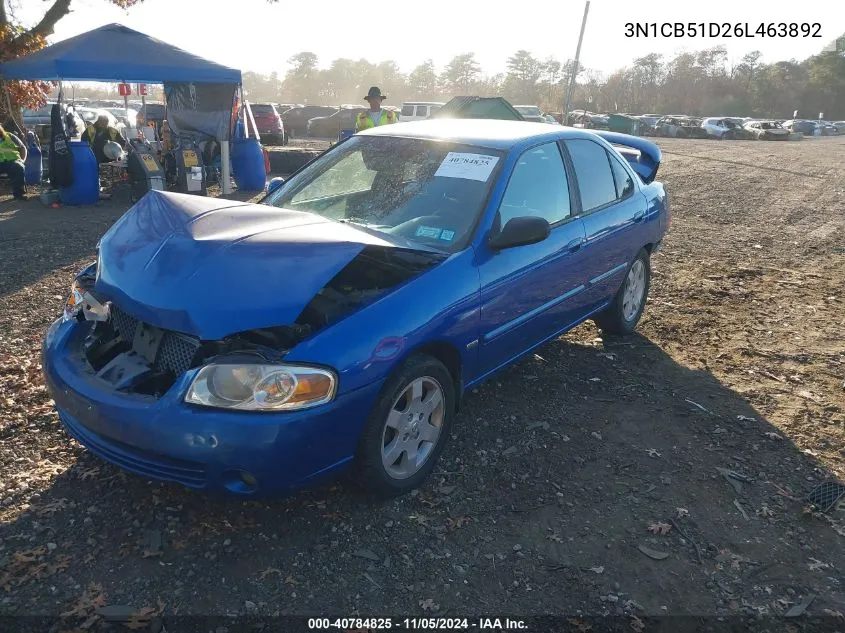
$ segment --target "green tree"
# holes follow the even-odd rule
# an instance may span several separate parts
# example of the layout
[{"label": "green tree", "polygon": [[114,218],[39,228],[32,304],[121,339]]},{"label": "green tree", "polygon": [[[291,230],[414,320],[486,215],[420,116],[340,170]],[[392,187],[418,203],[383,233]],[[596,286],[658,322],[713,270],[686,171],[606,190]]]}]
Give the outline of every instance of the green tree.
[{"label": "green tree", "polygon": [[542,64],[526,50],[519,50],[506,61],[507,73],[505,79],[504,91],[506,96],[518,102],[533,103],[537,101],[537,84],[541,76],[542,70]]},{"label": "green tree", "polygon": [[428,59],[423,63],[415,67],[408,77],[408,89],[412,98],[417,99],[433,99],[439,95],[437,74],[432,60]]},{"label": "green tree", "polygon": [[306,51],[295,54],[287,60],[292,67],[287,71],[283,85],[285,93],[289,95],[293,102],[306,102],[314,98],[317,94],[317,86],[314,80],[319,73],[317,69],[318,61],[317,55],[312,52]]},{"label": "green tree", "polygon": [[441,82],[446,92],[453,96],[461,94],[467,94],[476,82],[480,73],[480,67],[475,58],[473,53],[464,53],[453,58],[445,68],[441,78]]}]

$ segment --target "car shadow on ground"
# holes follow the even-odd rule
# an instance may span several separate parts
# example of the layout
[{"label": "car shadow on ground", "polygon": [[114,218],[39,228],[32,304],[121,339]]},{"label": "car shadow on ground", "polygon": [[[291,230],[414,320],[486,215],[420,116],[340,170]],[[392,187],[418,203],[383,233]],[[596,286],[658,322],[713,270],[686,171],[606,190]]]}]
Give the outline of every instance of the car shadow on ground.
[{"label": "car shadow on ground", "polygon": [[[26,428],[7,425],[0,439],[14,443],[27,433],[42,433],[43,455],[29,470],[56,476],[47,484],[31,486],[26,475],[8,473],[1,535],[4,548],[2,610],[11,614],[67,612],[85,592],[103,592],[105,603],[152,607],[163,600],[169,614],[310,613],[343,612],[453,614],[476,612],[620,614],[780,614],[813,593],[812,612],[845,602],[844,556],[828,519],[804,512],[807,491],[830,475],[821,465],[786,439],[745,400],[709,373],[682,366],[642,336],[601,341],[589,324],[545,346],[468,394],[452,442],[430,480],[419,492],[386,502],[371,500],[343,481],[270,502],[213,499],[174,485],[150,482],[110,466],[69,440],[51,412]],[[93,606],[67,621],[84,620]]]}]

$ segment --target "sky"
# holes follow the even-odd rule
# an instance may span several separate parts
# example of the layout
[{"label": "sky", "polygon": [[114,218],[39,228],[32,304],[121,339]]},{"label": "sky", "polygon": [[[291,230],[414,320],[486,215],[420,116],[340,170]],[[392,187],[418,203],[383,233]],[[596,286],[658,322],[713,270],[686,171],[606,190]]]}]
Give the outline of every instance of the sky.
[{"label": "sky", "polygon": [[[246,71],[284,74],[289,67],[287,60],[297,52],[308,50],[317,54],[322,68],[338,57],[365,58],[375,63],[392,58],[405,73],[430,57],[439,71],[455,55],[473,51],[485,74],[503,73],[508,56],[522,48],[542,59],[552,55],[561,60],[574,58],[584,7],[582,0],[550,2],[502,3],[443,0],[407,1],[320,0],[316,2],[284,0],[269,4],[266,0],[146,0],[140,5],[124,11],[104,0],[72,0],[72,13],[58,22],[52,43],[109,23],[118,22],[220,63]],[[763,62],[805,58],[817,53],[845,31],[845,3],[840,0],[774,1],[747,0],[670,1],[593,0],[590,5],[581,54],[582,66],[608,73],[631,63],[636,58],[656,51],[668,57],[684,50],[693,51],[719,45],[727,47],[729,65],[754,49],[763,52]],[[626,38],[626,23],[705,22],[748,24],[753,31],[761,22],[799,21],[820,24],[820,38],[652,37]],[[45,0],[17,0],[20,20],[31,25],[49,5]]]}]

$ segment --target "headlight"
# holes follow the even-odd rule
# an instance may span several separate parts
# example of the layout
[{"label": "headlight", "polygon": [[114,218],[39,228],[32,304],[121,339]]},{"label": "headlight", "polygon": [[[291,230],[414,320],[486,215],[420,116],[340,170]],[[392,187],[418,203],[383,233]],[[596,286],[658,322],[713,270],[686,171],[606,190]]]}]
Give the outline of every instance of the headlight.
[{"label": "headlight", "polygon": [[71,286],[71,290],[64,307],[62,317],[64,321],[77,319],[81,310],[86,320],[95,321],[108,321],[109,309],[108,304],[103,305],[89,292],[96,280],[98,267],[95,262],[78,273]]},{"label": "headlight", "polygon": [[64,321],[76,319],[83,305],[84,301],[83,296],[77,281],[74,281],[71,287],[71,291],[66,301],[64,308],[62,317]]},{"label": "headlight", "polygon": [[185,402],[211,407],[258,411],[282,411],[303,409],[331,401],[336,393],[337,379],[333,372],[320,368],[295,365],[237,364],[210,364],[201,368],[192,382],[185,397]]}]

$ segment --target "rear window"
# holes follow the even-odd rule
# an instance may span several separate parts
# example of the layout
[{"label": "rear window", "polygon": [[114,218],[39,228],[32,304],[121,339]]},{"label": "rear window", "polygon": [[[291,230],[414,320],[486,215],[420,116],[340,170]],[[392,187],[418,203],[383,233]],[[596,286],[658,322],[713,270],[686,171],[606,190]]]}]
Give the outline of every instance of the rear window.
[{"label": "rear window", "polygon": [[275,113],[273,106],[268,104],[250,104],[251,109],[254,114],[266,114]]}]

